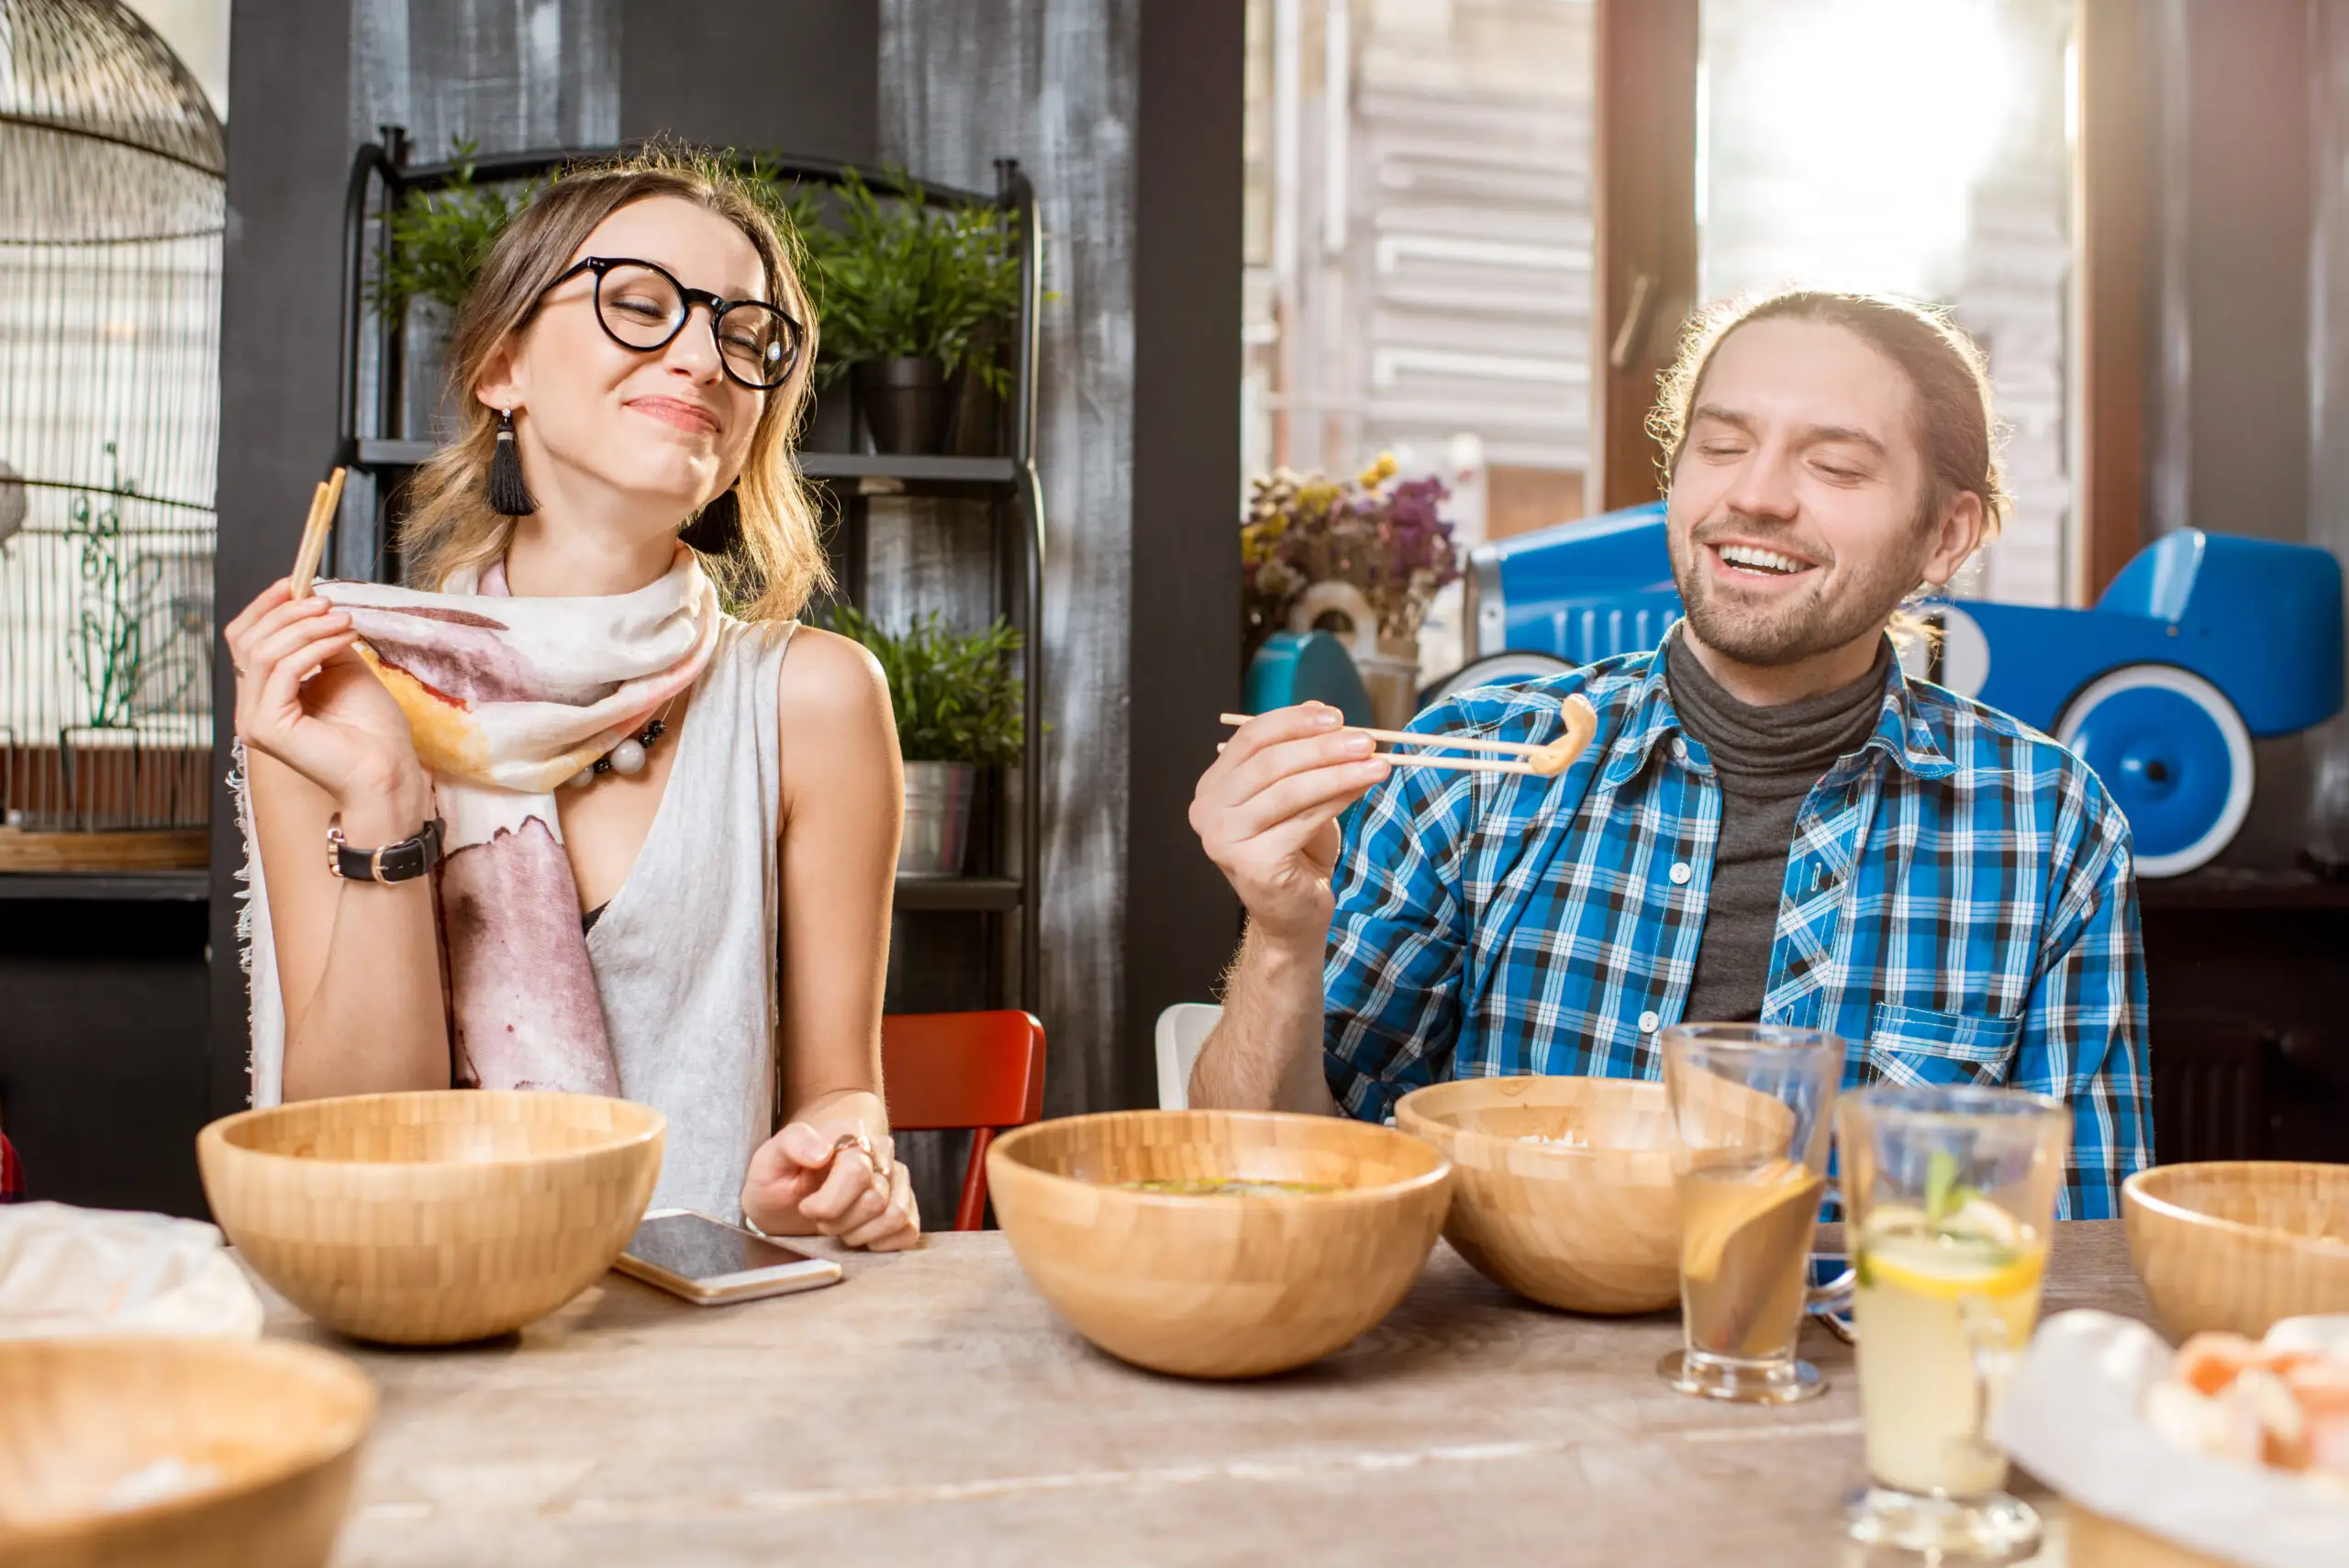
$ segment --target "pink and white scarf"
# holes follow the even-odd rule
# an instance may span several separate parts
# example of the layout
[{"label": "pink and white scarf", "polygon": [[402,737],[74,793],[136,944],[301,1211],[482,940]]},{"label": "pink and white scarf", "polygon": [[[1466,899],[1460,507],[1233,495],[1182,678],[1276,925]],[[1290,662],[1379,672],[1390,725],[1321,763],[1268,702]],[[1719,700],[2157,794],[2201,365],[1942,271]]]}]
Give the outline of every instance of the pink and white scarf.
[{"label": "pink and white scarf", "polygon": [[[583,933],[578,894],[562,841],[553,791],[640,728],[699,677],[720,634],[717,593],[684,545],[663,577],[634,594],[594,598],[512,598],[500,562],[455,573],[439,594],[367,584],[320,582],[315,591],[351,612],[365,659],[406,715],[418,756],[430,773],[447,855],[436,884],[449,977],[453,1081],[462,1085],[618,1095],[619,1084]],[[240,755],[236,787],[247,852],[248,901],[239,919],[251,982],[253,1103],[273,1105],[282,1097],[284,1024],[267,902]]]}]

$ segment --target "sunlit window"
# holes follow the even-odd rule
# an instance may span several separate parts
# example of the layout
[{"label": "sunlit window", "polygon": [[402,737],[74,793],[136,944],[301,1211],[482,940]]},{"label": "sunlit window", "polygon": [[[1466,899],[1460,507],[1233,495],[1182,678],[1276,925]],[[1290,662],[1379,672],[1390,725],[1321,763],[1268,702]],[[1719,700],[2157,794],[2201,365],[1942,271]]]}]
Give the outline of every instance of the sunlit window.
[{"label": "sunlit window", "polygon": [[[1446,509],[1468,544],[1583,516],[1590,421],[1592,204],[1592,6],[1589,0],[1250,0],[1242,462],[1250,475],[1279,466],[1351,473],[1383,451],[1394,451],[1408,473],[1442,473],[1453,493]],[[1446,671],[1459,661],[1456,589],[1440,601],[1421,644],[1424,668]]]},{"label": "sunlit window", "polygon": [[2015,602],[2064,603],[2070,580],[2069,342],[2071,135],[2066,110],[2072,0],[1703,0],[1698,97],[1700,291],[1708,298],[1793,284],[1893,292],[1943,303],[1987,348],[2009,436],[2004,455],[2017,506],[2004,538],[1978,566],[1968,588]]}]

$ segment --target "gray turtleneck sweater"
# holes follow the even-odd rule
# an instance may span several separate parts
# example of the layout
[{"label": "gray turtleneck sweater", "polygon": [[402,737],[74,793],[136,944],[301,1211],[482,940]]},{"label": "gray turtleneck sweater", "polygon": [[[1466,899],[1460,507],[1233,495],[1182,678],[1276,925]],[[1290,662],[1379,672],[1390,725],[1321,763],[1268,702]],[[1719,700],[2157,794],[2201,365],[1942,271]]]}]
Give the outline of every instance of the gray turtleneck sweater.
[{"label": "gray turtleneck sweater", "polygon": [[1670,695],[1687,735],[1705,747],[1722,793],[1722,816],[1695,974],[1682,1018],[1693,1022],[1757,1021],[1765,997],[1787,862],[1798,810],[1811,788],[1839,759],[1859,749],[1877,722],[1893,651],[1887,639],[1865,677],[1835,691],[1777,706],[1754,706],[1731,696],[1705,669],[1677,633],[1666,642],[1666,674]]}]

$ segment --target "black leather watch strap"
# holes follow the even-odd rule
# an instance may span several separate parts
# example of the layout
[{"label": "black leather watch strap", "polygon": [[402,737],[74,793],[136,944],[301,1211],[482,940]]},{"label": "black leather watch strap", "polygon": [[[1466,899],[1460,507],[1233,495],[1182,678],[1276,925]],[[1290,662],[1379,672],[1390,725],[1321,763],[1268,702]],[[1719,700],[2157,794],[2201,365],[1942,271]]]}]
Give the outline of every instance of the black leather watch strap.
[{"label": "black leather watch strap", "polygon": [[437,818],[428,820],[418,833],[400,841],[372,850],[351,847],[344,840],[338,821],[328,828],[329,866],[334,875],[343,879],[392,884],[414,879],[429,873],[442,858],[442,822]]}]

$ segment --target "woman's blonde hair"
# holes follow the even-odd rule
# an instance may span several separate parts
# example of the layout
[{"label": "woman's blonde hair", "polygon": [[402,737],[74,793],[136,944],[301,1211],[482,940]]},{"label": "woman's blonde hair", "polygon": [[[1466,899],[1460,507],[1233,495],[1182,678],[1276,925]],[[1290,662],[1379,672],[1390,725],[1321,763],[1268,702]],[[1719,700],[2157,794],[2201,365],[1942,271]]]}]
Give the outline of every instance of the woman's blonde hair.
[{"label": "woman's blonde hair", "polygon": [[795,264],[796,236],[743,180],[715,157],[679,146],[656,143],[637,153],[565,171],[501,230],[456,318],[449,347],[449,375],[461,426],[455,438],[421,464],[408,485],[409,512],[398,533],[411,583],[436,589],[457,569],[493,561],[506,550],[514,521],[489,506],[486,480],[495,447],[496,417],[473,393],[495,350],[532,322],[541,296],[596,228],[616,211],[645,200],[670,196],[693,203],[733,223],[755,248],[765,273],[767,298],[804,325],[806,341],[788,382],[766,395],[736,489],[740,538],[725,554],[702,558],[728,600],[751,619],[790,619],[829,578],[813,504],[792,455],[817,351],[817,319]]}]

